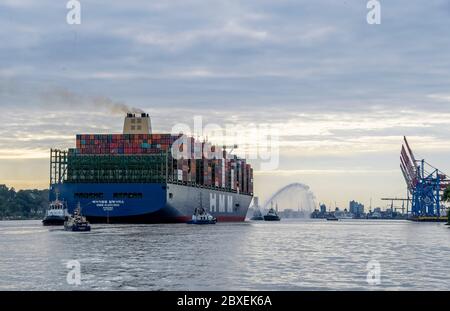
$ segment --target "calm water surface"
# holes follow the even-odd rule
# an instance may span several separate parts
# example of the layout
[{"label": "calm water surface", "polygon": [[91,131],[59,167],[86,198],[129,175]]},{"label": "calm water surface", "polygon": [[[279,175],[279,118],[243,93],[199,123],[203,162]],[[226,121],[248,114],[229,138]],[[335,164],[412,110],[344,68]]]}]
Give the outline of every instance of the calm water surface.
[{"label": "calm water surface", "polygon": [[[350,220],[331,222],[323,220],[283,220],[278,223],[257,222],[235,223],[223,223],[209,226],[181,225],[94,225],[91,233],[79,233],[65,232],[59,227],[43,227],[39,221],[0,221],[0,290],[318,290],[448,290],[450,286],[450,229],[443,224],[415,223],[404,221]],[[65,264],[71,260],[77,260],[81,263],[82,285],[76,286],[67,284],[66,276],[69,271]],[[367,263],[371,260],[377,260],[381,266],[381,284],[376,286],[367,284]]]}]

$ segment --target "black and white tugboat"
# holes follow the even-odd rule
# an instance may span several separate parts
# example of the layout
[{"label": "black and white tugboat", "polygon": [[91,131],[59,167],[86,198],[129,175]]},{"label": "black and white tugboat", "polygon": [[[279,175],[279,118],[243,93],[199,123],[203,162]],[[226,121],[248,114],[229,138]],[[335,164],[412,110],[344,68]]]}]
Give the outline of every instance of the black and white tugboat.
[{"label": "black and white tugboat", "polygon": [[45,218],[41,221],[44,226],[60,226],[64,225],[65,220],[68,215],[69,215],[66,207],[65,203],[59,200],[57,195],[56,200],[49,203],[49,206],[46,212]]},{"label": "black and white tugboat", "polygon": [[264,220],[267,221],[280,221],[280,218],[278,214],[277,215],[278,206],[275,210],[273,207],[273,201],[271,207],[266,215],[264,215]]},{"label": "black and white tugboat", "polygon": [[217,220],[217,219],[207,212],[204,208],[200,207],[201,208],[196,208],[193,215],[192,214],[192,219],[187,223],[190,224],[200,224],[198,225],[207,224],[216,224]]},{"label": "black and white tugboat", "polygon": [[89,223],[86,219],[81,213],[81,208],[79,203],[78,206],[74,211],[74,212],[73,216],[69,216],[67,220],[64,223],[64,229],[67,231],[79,231],[84,232],[92,230]]}]

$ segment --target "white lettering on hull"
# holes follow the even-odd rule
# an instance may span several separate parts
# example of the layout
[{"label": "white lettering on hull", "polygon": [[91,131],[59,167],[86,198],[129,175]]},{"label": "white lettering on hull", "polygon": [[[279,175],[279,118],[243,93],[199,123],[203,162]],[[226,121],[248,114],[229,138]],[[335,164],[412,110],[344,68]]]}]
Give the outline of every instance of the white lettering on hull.
[{"label": "white lettering on hull", "polygon": [[233,212],[233,196],[228,196],[227,199],[228,199],[227,202],[228,212],[231,213]]},{"label": "white lettering on hull", "polygon": [[215,212],[216,210],[216,194],[212,193],[210,193],[210,212]]},{"label": "white lettering on hull", "polygon": [[233,213],[233,196],[231,195],[225,195],[219,194],[218,196],[214,193],[210,193],[210,200],[209,211],[212,212],[217,212],[225,213],[223,212]]},{"label": "white lettering on hull", "polygon": [[225,212],[225,195],[219,195],[219,212]]}]

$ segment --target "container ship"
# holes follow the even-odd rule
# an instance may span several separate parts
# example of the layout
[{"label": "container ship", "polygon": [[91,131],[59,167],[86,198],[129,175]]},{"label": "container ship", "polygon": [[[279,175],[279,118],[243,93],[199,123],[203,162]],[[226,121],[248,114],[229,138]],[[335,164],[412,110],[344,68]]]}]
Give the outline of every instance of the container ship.
[{"label": "container ship", "polygon": [[189,221],[196,208],[201,207],[205,209],[220,221],[244,221],[253,195],[253,169],[245,160],[227,152],[226,147],[215,146],[206,141],[200,141],[185,135],[162,134],[152,133],[149,114],[129,114],[125,117],[123,134],[76,134],[76,147],[67,150],[51,149],[50,156],[50,201],[58,196],[67,203],[68,213],[73,213],[77,206],[81,206],[83,215],[92,223],[173,223]]}]

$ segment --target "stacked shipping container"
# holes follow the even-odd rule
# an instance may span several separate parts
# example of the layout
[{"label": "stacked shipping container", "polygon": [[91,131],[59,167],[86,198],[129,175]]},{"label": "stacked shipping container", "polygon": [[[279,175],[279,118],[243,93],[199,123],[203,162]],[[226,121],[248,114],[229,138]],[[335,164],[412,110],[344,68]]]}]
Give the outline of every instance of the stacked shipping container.
[{"label": "stacked shipping container", "polygon": [[171,146],[181,135],[159,134],[96,134],[94,135],[77,135],[76,140],[76,145],[80,154],[142,154],[166,152],[170,149]]},{"label": "stacked shipping container", "polygon": [[[170,182],[178,182],[225,189],[245,193],[253,194],[253,170],[246,160],[235,156],[228,158],[225,150],[206,142],[198,143],[191,137],[181,143],[176,142],[182,135],[160,134],[83,134],[76,137],[76,149],[70,149],[69,158],[71,177],[76,182],[77,178],[86,179],[85,174],[100,181],[105,180],[112,180],[117,177],[120,182],[127,182],[127,176],[132,176],[129,182],[157,180],[161,180],[161,174],[167,174]],[[139,166],[134,165],[131,170],[125,170],[129,156],[133,159],[133,164],[144,163],[147,167],[139,174]],[[177,159],[171,157],[171,147],[175,143],[181,156]],[[157,178],[145,175],[157,172]],[[102,156],[107,156],[108,160],[102,162]],[[156,158],[160,164],[155,164]],[[86,158],[92,159],[92,161],[86,160]]]}]

